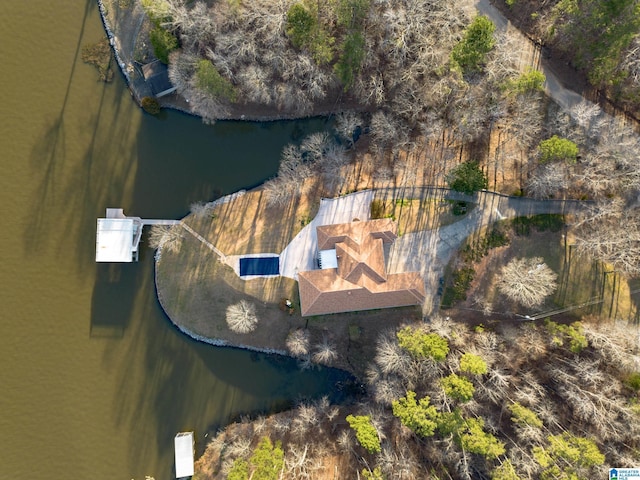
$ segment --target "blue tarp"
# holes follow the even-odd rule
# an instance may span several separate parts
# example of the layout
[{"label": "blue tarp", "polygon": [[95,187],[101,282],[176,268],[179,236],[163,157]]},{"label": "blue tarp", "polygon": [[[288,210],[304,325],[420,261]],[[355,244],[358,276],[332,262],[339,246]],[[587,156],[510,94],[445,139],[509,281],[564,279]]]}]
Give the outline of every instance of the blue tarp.
[{"label": "blue tarp", "polygon": [[240,259],[240,276],[253,275],[279,275],[279,257],[246,257]]}]

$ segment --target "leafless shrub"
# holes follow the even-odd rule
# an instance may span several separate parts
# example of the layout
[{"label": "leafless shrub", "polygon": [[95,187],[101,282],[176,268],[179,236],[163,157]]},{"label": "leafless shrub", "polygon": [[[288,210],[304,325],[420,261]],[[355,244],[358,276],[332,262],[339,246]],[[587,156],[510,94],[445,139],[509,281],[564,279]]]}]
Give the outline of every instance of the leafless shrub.
[{"label": "leafless shrub", "polygon": [[556,279],[557,275],[544,263],[542,258],[538,257],[531,258],[523,258],[511,260],[502,270],[498,288],[504,295],[524,306],[529,308],[537,306],[543,303],[545,298],[555,291],[557,287]]},{"label": "leafless shrub", "polygon": [[251,438],[245,437],[240,437],[226,447],[225,456],[232,458],[243,458],[247,456],[251,451]]},{"label": "leafless shrub", "polygon": [[241,300],[241,301],[228,307],[226,311],[226,321],[229,328],[236,333],[246,334],[254,330],[257,326],[258,322],[255,305],[245,300]]},{"label": "leafless shrub", "polygon": [[315,406],[306,404],[301,404],[297,409],[291,425],[291,432],[299,436],[303,436],[307,432],[309,428],[317,423],[318,417],[317,409]]},{"label": "leafless shrub", "polygon": [[312,356],[313,361],[317,363],[328,365],[332,364],[337,358],[337,352],[335,344],[328,339],[328,337],[324,337],[322,341],[317,345],[315,347],[314,352]]},{"label": "leafless shrub", "polygon": [[560,163],[550,163],[550,164],[539,166],[534,174],[527,183],[527,190],[536,198],[542,199],[559,196],[569,188],[569,179],[567,174],[567,170],[564,164]]},{"label": "leafless shrub", "polygon": [[179,251],[182,244],[184,230],[180,224],[173,225],[154,225],[150,228],[149,237],[149,246],[154,249],[165,250],[175,253]]},{"label": "leafless shrub", "polygon": [[321,158],[325,153],[328,148],[331,141],[327,132],[316,132],[309,135],[302,140],[300,148],[300,151],[307,155],[310,160],[315,161]]},{"label": "leafless shrub", "polygon": [[297,356],[302,356],[308,354],[310,345],[309,335],[308,330],[296,329],[289,334],[286,340],[286,344],[289,351],[292,355]]},{"label": "leafless shrub", "polygon": [[290,417],[287,415],[278,415],[275,419],[273,424],[274,428],[279,434],[283,434],[289,431],[292,422]]},{"label": "leafless shrub", "polygon": [[327,419],[329,422],[333,422],[337,417],[339,415],[340,411],[339,407],[335,406],[334,406],[329,409],[328,409],[326,413]]},{"label": "leafless shrub", "polygon": [[350,430],[341,430],[337,438],[337,445],[344,451],[348,451],[352,449],[354,444],[354,440],[353,436],[350,432]]},{"label": "leafless shrub", "polygon": [[363,122],[360,115],[352,111],[337,113],[334,128],[339,137],[350,145],[353,141],[353,135],[357,127],[362,126]]},{"label": "leafless shrub", "polygon": [[384,374],[399,373],[405,371],[408,367],[410,360],[409,356],[406,353],[398,344],[397,340],[394,338],[390,338],[389,335],[383,335],[378,341],[376,351],[375,361],[376,363]]},{"label": "leafless shrub", "polygon": [[511,388],[511,378],[505,371],[498,368],[492,368],[484,380],[479,384],[479,395],[484,398],[495,404],[501,404],[507,396]]}]

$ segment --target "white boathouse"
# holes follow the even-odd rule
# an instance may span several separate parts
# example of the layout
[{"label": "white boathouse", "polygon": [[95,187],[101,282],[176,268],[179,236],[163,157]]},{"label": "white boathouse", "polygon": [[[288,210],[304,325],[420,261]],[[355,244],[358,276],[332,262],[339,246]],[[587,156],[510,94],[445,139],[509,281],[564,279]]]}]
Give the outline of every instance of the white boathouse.
[{"label": "white boathouse", "polygon": [[194,475],[194,451],[195,441],[193,432],[181,432],[176,435],[174,440],[175,452],[175,456],[176,478],[180,479]]},{"label": "white boathouse", "polygon": [[129,263],[138,261],[139,251],[139,245],[142,234],[143,226],[157,224],[172,225],[180,222],[176,220],[150,220],[125,216],[122,209],[114,208],[106,208],[106,218],[99,218],[97,221],[96,244],[96,262],[121,262]]}]

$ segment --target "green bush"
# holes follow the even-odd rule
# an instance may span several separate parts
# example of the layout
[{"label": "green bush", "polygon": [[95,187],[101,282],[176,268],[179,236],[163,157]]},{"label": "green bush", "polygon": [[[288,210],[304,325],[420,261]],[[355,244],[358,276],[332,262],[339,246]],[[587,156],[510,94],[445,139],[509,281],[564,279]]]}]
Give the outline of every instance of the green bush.
[{"label": "green bush", "polygon": [[451,285],[448,285],[444,292],[442,303],[443,307],[451,307],[455,302],[466,300],[466,293],[475,275],[475,270],[470,267],[466,267],[454,271],[452,275]]},{"label": "green bush", "polygon": [[489,433],[483,430],[484,423],[482,419],[478,418],[475,418],[466,420],[467,427],[464,432],[460,437],[460,444],[465,451],[482,455],[488,460],[492,460],[497,458],[505,453],[505,444]]},{"label": "green bush", "polygon": [[380,467],[376,467],[372,470],[366,468],[361,471],[362,478],[365,480],[385,480],[385,478]]},{"label": "green bush", "polygon": [[492,249],[507,245],[510,243],[510,239],[500,224],[496,224],[489,232],[474,243],[468,243],[461,249],[461,256],[465,262],[476,262],[481,260]]},{"label": "green bush", "polygon": [[172,33],[160,26],[155,26],[150,33],[150,40],[156,57],[164,64],[168,64],[169,60],[168,58],[170,53],[174,50],[178,48],[178,40]]},{"label": "green bush", "polygon": [[278,480],[282,469],[284,465],[284,452],[279,441],[274,445],[268,437],[263,437],[254,451],[249,461],[253,469],[251,476],[251,480]]},{"label": "green bush", "polygon": [[143,110],[152,115],[156,115],[160,113],[161,108],[159,103],[157,99],[152,97],[143,97],[141,101],[141,106]]},{"label": "green bush", "polygon": [[563,161],[571,164],[576,162],[579,151],[577,145],[570,140],[555,135],[548,139],[540,142],[538,149],[541,163],[546,163],[556,161]]},{"label": "green bush", "polygon": [[433,435],[437,427],[438,413],[434,405],[430,405],[430,397],[426,396],[417,402],[415,392],[411,391],[407,391],[406,396],[392,402],[392,407],[393,415],[399,418],[402,424],[418,435],[424,437],[429,437]]},{"label": "green bush", "polygon": [[434,333],[428,334],[419,329],[414,329],[410,327],[405,327],[397,332],[397,337],[400,347],[406,350],[412,355],[416,357],[429,357],[437,361],[443,361],[449,352],[449,348],[448,341],[444,338]]},{"label": "green bush", "polygon": [[593,85],[600,88],[620,84],[628,75],[628,71],[619,68],[623,55],[637,34],[640,27],[640,6],[636,0],[585,0],[578,2],[565,0],[558,3],[557,7],[560,20],[557,31],[578,67],[584,69]]},{"label": "green bush", "polygon": [[462,416],[461,412],[459,408],[456,408],[450,412],[444,411],[439,414],[437,421],[437,428],[439,433],[443,436],[452,435],[458,439],[460,434],[466,425],[465,420]]},{"label": "green bush", "polygon": [[512,463],[507,459],[499,466],[493,471],[491,476],[491,480],[520,480],[522,479],[518,476]]},{"label": "green bush", "polygon": [[446,395],[461,402],[466,402],[472,400],[475,390],[475,388],[471,382],[465,378],[461,377],[454,373],[441,379],[440,383]]},{"label": "green bush", "polygon": [[508,406],[512,414],[511,420],[518,425],[523,426],[532,426],[538,428],[542,428],[543,423],[540,419],[536,414],[536,413],[529,409],[516,402]]},{"label": "green bush", "polygon": [[493,34],[495,30],[495,26],[487,16],[482,15],[475,18],[465,31],[463,37],[454,47],[452,53],[452,59],[461,69],[463,73],[467,74],[481,71],[487,54],[492,50],[495,44],[495,40]]},{"label": "green bush", "polygon": [[294,46],[298,48],[311,43],[314,33],[317,28],[317,16],[315,12],[310,11],[303,3],[299,2],[292,5],[287,12],[287,20],[286,33]]},{"label": "green bush", "polygon": [[464,353],[460,359],[460,370],[463,372],[468,372],[477,375],[482,375],[487,373],[488,369],[486,362],[480,357],[476,355],[469,353]]},{"label": "green bush", "polygon": [[468,204],[469,203],[460,201],[461,202],[455,202],[452,209],[452,214],[455,216],[460,216],[466,214],[468,210]]},{"label": "green bush", "polygon": [[379,453],[381,450],[380,438],[376,429],[372,424],[369,416],[359,416],[347,415],[346,420],[355,432],[358,443],[368,452],[372,454]]},{"label": "green bush", "polygon": [[604,463],[605,457],[599,450],[595,442],[587,438],[577,437],[567,431],[559,435],[550,435],[547,439],[549,444],[546,448],[538,446],[533,448],[532,452],[535,459],[543,469],[541,476],[542,480],[549,480],[559,478],[567,479],[594,478],[578,474],[579,472]]},{"label": "green bush", "polygon": [[629,387],[639,393],[640,389],[640,372],[634,372],[630,374],[629,374],[627,378],[625,380],[625,384]]},{"label": "green bush", "polygon": [[231,101],[235,101],[237,95],[235,89],[230,81],[221,76],[213,64],[209,60],[203,59],[198,62],[197,66],[196,75],[197,85],[201,90],[215,98],[219,98]]},{"label": "green bush", "polygon": [[227,476],[227,480],[247,480],[249,477],[249,465],[247,461],[241,458],[238,458],[233,461],[232,467]]},{"label": "green bush", "polygon": [[570,325],[560,324],[556,323],[547,318],[544,323],[551,337],[552,343],[560,347],[564,346],[565,341],[569,339],[569,350],[574,353],[579,353],[588,346],[588,342],[584,333],[581,322],[574,322]]},{"label": "green bush", "polygon": [[360,28],[365,18],[370,7],[371,0],[338,0],[336,4],[335,11],[337,18],[338,25],[339,25],[345,28]]},{"label": "green bush", "polygon": [[534,69],[529,68],[526,72],[523,73],[514,80],[507,81],[507,89],[519,94],[524,94],[542,91],[544,91],[544,83],[546,79],[544,73]]},{"label": "green bush", "polygon": [[480,190],[488,188],[488,180],[477,162],[464,162],[453,169],[447,176],[447,181],[452,190],[464,193],[470,195]]}]

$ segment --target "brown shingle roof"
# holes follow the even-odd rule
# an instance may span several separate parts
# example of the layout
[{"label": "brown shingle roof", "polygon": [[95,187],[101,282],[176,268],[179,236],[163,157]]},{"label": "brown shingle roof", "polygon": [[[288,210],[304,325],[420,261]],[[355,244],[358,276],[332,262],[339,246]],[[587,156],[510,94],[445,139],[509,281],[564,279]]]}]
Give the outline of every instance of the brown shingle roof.
[{"label": "brown shingle roof", "polygon": [[305,271],[298,274],[302,316],[402,306],[420,304],[425,300],[424,282],[417,272],[387,275],[385,265],[383,243],[391,243],[396,238],[397,224],[391,218],[317,227],[318,250],[336,249],[338,268]]}]

